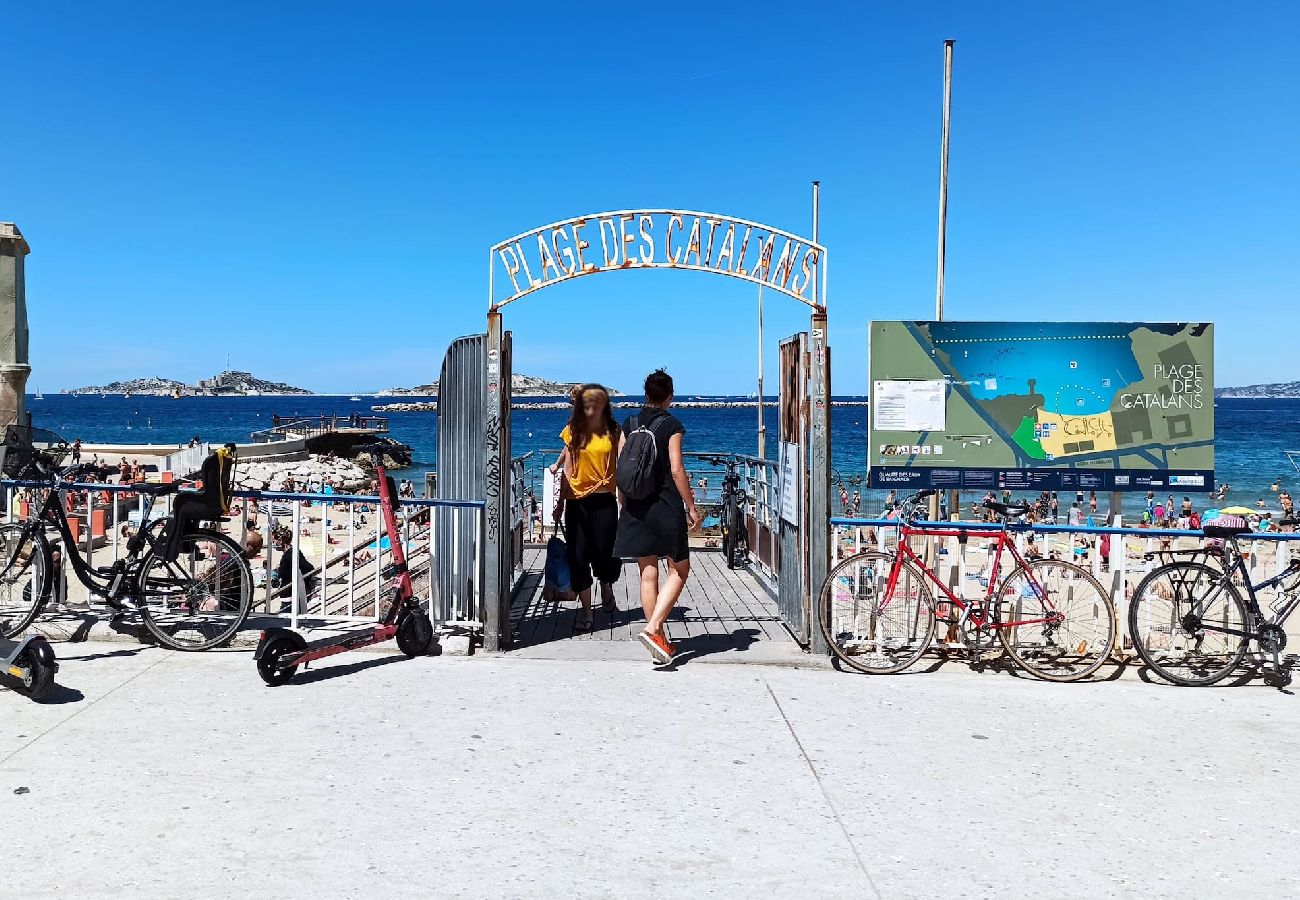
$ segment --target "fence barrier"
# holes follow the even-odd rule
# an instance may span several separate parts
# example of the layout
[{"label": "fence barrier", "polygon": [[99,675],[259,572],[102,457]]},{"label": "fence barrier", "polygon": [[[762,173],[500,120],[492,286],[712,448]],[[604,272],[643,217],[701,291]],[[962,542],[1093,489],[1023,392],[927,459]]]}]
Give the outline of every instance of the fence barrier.
[{"label": "fence barrier", "polygon": [[[302,619],[318,622],[377,622],[384,612],[380,601],[386,582],[380,573],[391,561],[392,549],[384,527],[377,495],[235,491],[230,517],[219,526],[248,550],[250,533],[260,534],[262,547],[250,557],[255,583],[253,614],[288,617],[296,629]],[[482,620],[480,561],[484,502],[480,500],[409,498],[394,501],[417,597],[426,603],[435,625],[447,629],[480,628]],[[107,566],[125,554],[129,532],[144,525],[146,499],[128,484],[66,483],[57,487],[76,540],[76,549],[91,566]],[[6,522],[23,521],[38,511],[42,500],[31,493],[50,487],[46,483],[3,480]],[[80,602],[95,610],[103,603],[61,570],[56,581],[61,602]],[[282,551],[273,549],[272,525],[287,525],[292,533],[290,545]],[[177,493],[156,500],[149,520],[169,516]],[[453,552],[443,553],[441,529],[449,530]],[[276,578],[286,553],[290,555],[287,578]]]},{"label": "fence barrier", "polygon": [[[1201,531],[1123,527],[1121,521],[1112,526],[1012,525],[1017,549],[1024,555],[1032,536],[1042,557],[1073,561],[1089,569],[1110,595],[1116,609],[1118,633],[1124,636],[1124,651],[1132,647],[1127,635],[1128,605],[1138,583],[1153,569],[1170,560],[1169,553],[1201,548],[1206,538]],[[968,535],[964,551],[959,537],[931,538],[917,534],[911,547],[919,553],[924,545],[943,542],[932,558],[936,560],[935,575],[960,595],[968,580],[977,580],[992,567],[988,546],[981,546],[981,537],[1002,529],[1001,524],[959,521],[941,522],[913,522],[912,527],[965,531]],[[899,536],[898,520],[832,517],[832,566],[847,555],[876,548],[888,552]],[[1287,542],[1300,541],[1300,533],[1278,532],[1252,532],[1238,538],[1252,582],[1257,583],[1286,571],[1293,555],[1300,555],[1300,545],[1287,553]],[[1110,536],[1109,551],[1103,558],[1101,537]],[[1258,601],[1266,610],[1272,598],[1261,594]],[[1000,572],[1010,574],[1004,559]],[[978,594],[984,596],[984,583],[980,583]]]}]

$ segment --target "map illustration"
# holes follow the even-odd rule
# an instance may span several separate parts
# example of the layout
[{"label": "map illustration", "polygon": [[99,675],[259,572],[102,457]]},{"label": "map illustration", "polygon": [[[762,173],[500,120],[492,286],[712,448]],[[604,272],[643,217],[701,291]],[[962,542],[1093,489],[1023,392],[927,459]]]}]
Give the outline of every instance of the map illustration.
[{"label": "map illustration", "polygon": [[[1118,490],[1166,486],[1208,490],[1213,480],[1214,413],[1213,398],[1213,325],[1206,323],[1076,323],[872,322],[870,332],[869,368],[872,390],[869,449],[873,483],[881,485],[1040,487],[1081,486]],[[890,474],[889,470],[943,469],[927,476]],[[1078,471],[1081,475],[1043,474],[1042,470]]]}]

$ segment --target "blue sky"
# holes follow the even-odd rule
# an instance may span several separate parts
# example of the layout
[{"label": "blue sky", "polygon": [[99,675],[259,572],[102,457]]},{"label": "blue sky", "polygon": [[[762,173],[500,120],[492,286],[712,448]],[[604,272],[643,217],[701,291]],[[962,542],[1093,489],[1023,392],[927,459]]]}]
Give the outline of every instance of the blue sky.
[{"label": "blue sky", "polygon": [[[712,210],[809,233],[811,179],[823,183],[822,241],[830,248],[830,329],[835,393],[865,393],[867,321],[932,316],[943,38],[956,38],[947,304],[948,319],[1215,320],[1219,385],[1300,378],[1294,361],[1299,127],[1290,66],[1300,7],[1293,3],[930,3],[582,5],[286,2],[20,4],[0,24],[4,80],[0,220],[16,220],[33,245],[27,271],[34,384],[47,391],[145,374],[196,380],[226,365],[322,391],[382,388],[434,379],[449,339],[484,328],[488,247],[525,229],[582,213],[645,206]],[[645,272],[604,275],[548,288],[507,308],[519,371],[635,389],[646,369],[668,365],[683,392],[753,391],[756,347],[755,288],[708,273]],[[768,294],[769,368],[777,337],[808,326],[803,308]]]}]

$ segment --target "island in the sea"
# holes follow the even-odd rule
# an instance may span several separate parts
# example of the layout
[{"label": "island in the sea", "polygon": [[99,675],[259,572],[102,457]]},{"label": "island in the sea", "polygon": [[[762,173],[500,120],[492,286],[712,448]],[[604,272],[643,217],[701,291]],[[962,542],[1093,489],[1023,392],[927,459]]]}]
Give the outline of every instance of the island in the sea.
[{"label": "island in the sea", "polygon": [[245,372],[228,370],[193,384],[160,377],[141,378],[114,382],[105,385],[82,387],[65,392],[74,395],[144,395],[182,397],[209,396],[312,395],[311,391],[283,383],[264,380]]},{"label": "island in the sea", "polygon": [[1260,384],[1236,387],[1216,388],[1214,392],[1215,399],[1295,399],[1300,398],[1300,381],[1290,381],[1292,382]]},{"label": "island in the sea", "polygon": [[[557,382],[524,374],[517,373],[512,376],[512,397],[565,397],[576,384]],[[437,381],[408,388],[391,388],[377,392],[374,396],[383,397],[437,397],[439,392]],[[622,396],[621,392],[610,388],[611,396]]]}]

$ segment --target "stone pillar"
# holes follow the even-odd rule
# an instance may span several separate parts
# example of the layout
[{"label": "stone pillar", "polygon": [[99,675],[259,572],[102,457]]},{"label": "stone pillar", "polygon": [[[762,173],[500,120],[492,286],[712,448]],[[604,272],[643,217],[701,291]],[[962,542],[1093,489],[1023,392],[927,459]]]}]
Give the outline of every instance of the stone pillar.
[{"label": "stone pillar", "polygon": [[0,222],[0,427],[15,423],[26,424],[25,390],[30,371],[28,348],[29,341],[24,278],[25,257],[30,251],[30,247],[14,223]]}]

